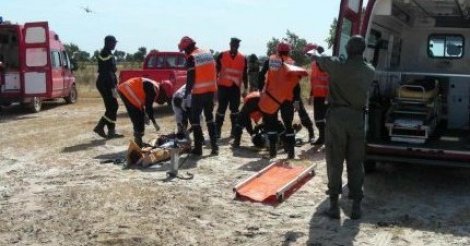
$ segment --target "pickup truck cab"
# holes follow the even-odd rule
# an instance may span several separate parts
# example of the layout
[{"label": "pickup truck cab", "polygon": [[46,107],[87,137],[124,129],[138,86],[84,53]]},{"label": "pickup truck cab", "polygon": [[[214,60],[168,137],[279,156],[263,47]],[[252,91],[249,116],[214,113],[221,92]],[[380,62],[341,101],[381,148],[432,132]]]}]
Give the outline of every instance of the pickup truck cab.
[{"label": "pickup truck cab", "polygon": [[367,46],[365,58],[377,68],[374,85],[370,92],[369,109],[367,116],[366,163],[366,169],[372,169],[377,161],[412,163],[431,165],[462,166],[470,167],[470,45],[470,1],[438,0],[440,1],[416,0],[342,0],[339,14],[334,51],[335,56],[346,56],[345,45],[351,35],[361,34],[366,38]]},{"label": "pickup truck cab", "polygon": [[1,64],[0,73],[0,105],[9,105],[13,103],[20,103],[35,112],[41,111],[42,101],[59,98],[64,98],[67,103],[75,103],[77,99],[77,91],[69,57],[58,35],[54,32],[50,30],[47,22],[35,22],[22,25],[5,23],[0,23],[0,60]]},{"label": "pickup truck cab", "polygon": [[119,84],[133,77],[145,77],[161,83],[162,87],[161,93],[157,99],[157,103],[162,104],[167,102],[170,103],[173,95],[180,87],[186,83],[185,55],[180,52],[163,52],[152,50],[146,57],[144,60],[142,69],[134,70],[121,70],[119,76]]}]

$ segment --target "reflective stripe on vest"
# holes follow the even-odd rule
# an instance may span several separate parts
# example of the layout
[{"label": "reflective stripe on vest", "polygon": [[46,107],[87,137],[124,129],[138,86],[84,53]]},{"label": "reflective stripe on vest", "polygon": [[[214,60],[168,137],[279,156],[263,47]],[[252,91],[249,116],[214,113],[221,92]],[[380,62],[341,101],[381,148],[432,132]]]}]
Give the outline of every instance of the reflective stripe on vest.
[{"label": "reflective stripe on vest", "polygon": [[152,83],[157,96],[159,92],[160,85],[155,81],[146,78],[138,77],[134,77],[122,83],[118,86],[118,90],[132,105],[141,110],[145,107],[145,97],[146,97],[144,89],[144,83]]},{"label": "reflective stripe on vest", "polygon": [[215,60],[210,52],[204,51],[199,49],[195,49],[190,55],[194,58],[195,68],[195,78],[193,87],[191,93],[194,94],[202,94],[211,92],[215,92],[217,89]]},{"label": "reflective stripe on vest", "polygon": [[102,57],[100,54],[98,57],[99,59],[103,61],[106,61],[112,58],[114,56],[110,54],[111,55],[105,56],[107,57]]},{"label": "reflective stripe on vest", "polygon": [[283,59],[276,55],[272,55],[269,59],[269,68],[263,93],[260,96],[259,109],[265,113],[272,114],[276,112],[284,101],[293,99],[293,90],[298,83],[300,79],[298,76],[289,76],[288,72],[283,64],[283,60],[287,64],[292,64],[295,62],[289,57],[283,57]]},{"label": "reflective stripe on vest", "polygon": [[311,96],[318,97],[327,97],[329,90],[328,85],[329,77],[327,73],[323,71],[320,70],[316,62],[314,62],[313,64],[312,62],[311,79]]},{"label": "reflective stripe on vest", "polygon": [[243,78],[243,71],[245,68],[245,57],[241,53],[237,53],[237,54],[233,59],[230,51],[226,51],[222,53],[221,64],[221,70],[219,75],[218,84],[224,86],[230,87],[234,84],[240,87],[241,82]]}]

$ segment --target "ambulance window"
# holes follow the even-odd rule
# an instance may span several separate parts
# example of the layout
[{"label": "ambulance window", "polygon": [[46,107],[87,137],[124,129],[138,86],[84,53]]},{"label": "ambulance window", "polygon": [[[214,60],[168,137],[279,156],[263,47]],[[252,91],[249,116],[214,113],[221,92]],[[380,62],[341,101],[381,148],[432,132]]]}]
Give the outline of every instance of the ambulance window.
[{"label": "ambulance window", "polygon": [[61,67],[60,56],[59,52],[57,51],[52,51],[51,54],[51,64],[52,68],[57,68]]},{"label": "ambulance window", "polygon": [[46,42],[46,29],[43,27],[30,27],[26,29],[25,40],[26,43],[31,44],[38,43],[42,43]]},{"label": "ambulance window", "polygon": [[351,36],[353,24],[349,19],[344,18],[343,21],[341,29],[340,41],[339,48],[339,57],[345,59],[347,58],[346,45],[349,40]]},{"label": "ambulance window", "polygon": [[39,67],[48,65],[47,60],[47,49],[43,48],[27,48],[26,51],[26,65],[29,67]]},{"label": "ambulance window", "polygon": [[61,53],[61,57],[62,65],[63,67],[70,68],[70,61],[69,59],[66,51],[62,51]]},{"label": "ambulance window", "polygon": [[429,57],[434,58],[446,58],[457,59],[463,57],[464,45],[464,40],[463,36],[459,35],[439,34],[430,35],[428,43],[428,53]]}]

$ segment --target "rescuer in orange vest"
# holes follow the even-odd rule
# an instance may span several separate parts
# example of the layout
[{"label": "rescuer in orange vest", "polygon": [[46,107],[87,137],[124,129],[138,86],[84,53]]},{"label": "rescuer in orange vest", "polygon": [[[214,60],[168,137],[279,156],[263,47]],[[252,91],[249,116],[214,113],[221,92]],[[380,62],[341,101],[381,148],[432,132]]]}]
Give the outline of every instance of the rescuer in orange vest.
[{"label": "rescuer in orange vest", "polygon": [[[319,138],[312,144],[317,145],[323,145],[325,138],[325,116],[327,109],[327,100],[326,100],[328,93],[328,82],[329,78],[328,74],[321,69],[315,61],[313,60],[311,70],[311,76],[310,80],[311,84],[311,102],[313,98],[314,115],[315,123],[319,131]],[[316,49],[319,54],[322,54],[324,51],[323,47],[319,46]]]},{"label": "rescuer in orange vest", "polygon": [[243,82],[244,90],[245,94],[248,90],[247,69],[247,61],[245,56],[239,52],[238,53],[239,44],[241,40],[237,38],[231,38],[230,45],[230,50],[222,52],[217,58],[217,70],[218,78],[217,82],[218,86],[218,106],[216,116],[217,136],[221,138],[221,131],[227,107],[229,107],[231,112],[230,116],[232,128],[231,131],[231,137],[234,137],[234,127],[236,123],[237,116],[239,112],[241,83]]},{"label": "rescuer in orange vest", "polygon": [[200,49],[196,47],[196,42],[189,37],[185,36],[180,41],[178,45],[179,50],[185,52],[186,56],[187,79],[184,100],[188,100],[188,96],[191,92],[191,101],[190,122],[192,126],[195,146],[191,153],[198,155],[202,155],[203,135],[200,123],[200,116],[202,112],[204,112],[212,148],[211,155],[218,155],[218,149],[216,135],[216,128],[213,117],[214,99],[214,95],[217,90],[216,71],[215,61],[211,53]]},{"label": "rescuer in orange vest", "polygon": [[145,112],[153,125],[157,132],[160,128],[154,117],[153,110],[153,103],[158,99],[160,88],[160,84],[153,80],[142,77],[133,77],[118,85],[118,91],[124,103],[133,126],[135,143],[141,147],[144,145],[142,139],[145,129]]},{"label": "rescuer in orange vest", "polygon": [[[268,69],[265,83],[260,97],[259,108],[263,113],[263,117],[268,133],[268,137],[270,145],[269,148],[270,157],[273,158],[276,156],[277,152],[276,146],[278,135],[274,127],[276,124],[278,111],[281,111],[281,117],[286,129],[286,133],[283,139],[285,148],[289,159],[293,159],[295,156],[294,148],[295,144],[295,133],[292,125],[294,116],[294,104],[299,105],[293,102],[300,102],[300,89],[299,82],[302,76],[306,76],[307,72],[301,68],[293,66],[294,62],[289,55],[291,48],[290,44],[284,42],[280,42],[277,47],[277,54],[271,55],[268,61]],[[290,71],[291,67],[295,67],[298,71],[297,73]]]},{"label": "rescuer in orange vest", "polygon": [[260,91],[253,91],[247,95],[244,99],[244,103],[241,109],[236,122],[234,126],[233,125],[234,131],[234,141],[232,145],[235,149],[240,146],[241,137],[244,127],[251,137],[253,134],[253,127],[251,122],[252,120],[256,123],[260,122],[263,116],[262,112],[259,109],[258,105],[260,97]]}]

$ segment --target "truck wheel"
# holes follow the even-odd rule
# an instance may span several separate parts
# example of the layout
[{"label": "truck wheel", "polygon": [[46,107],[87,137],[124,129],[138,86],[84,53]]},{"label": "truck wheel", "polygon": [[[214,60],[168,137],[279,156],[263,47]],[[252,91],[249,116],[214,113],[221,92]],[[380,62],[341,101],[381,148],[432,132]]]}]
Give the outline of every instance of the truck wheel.
[{"label": "truck wheel", "polygon": [[376,165],[377,165],[376,161],[369,160],[365,160],[367,161],[364,161],[364,169],[365,173],[371,173],[375,171],[376,169]]},{"label": "truck wheel", "polygon": [[27,106],[31,112],[36,113],[40,112],[42,108],[42,102],[40,98],[38,97],[33,97],[30,103],[27,104]]},{"label": "truck wheel", "polygon": [[64,99],[68,104],[72,104],[76,102],[78,97],[78,93],[75,85],[73,85],[68,96],[64,97]]}]

